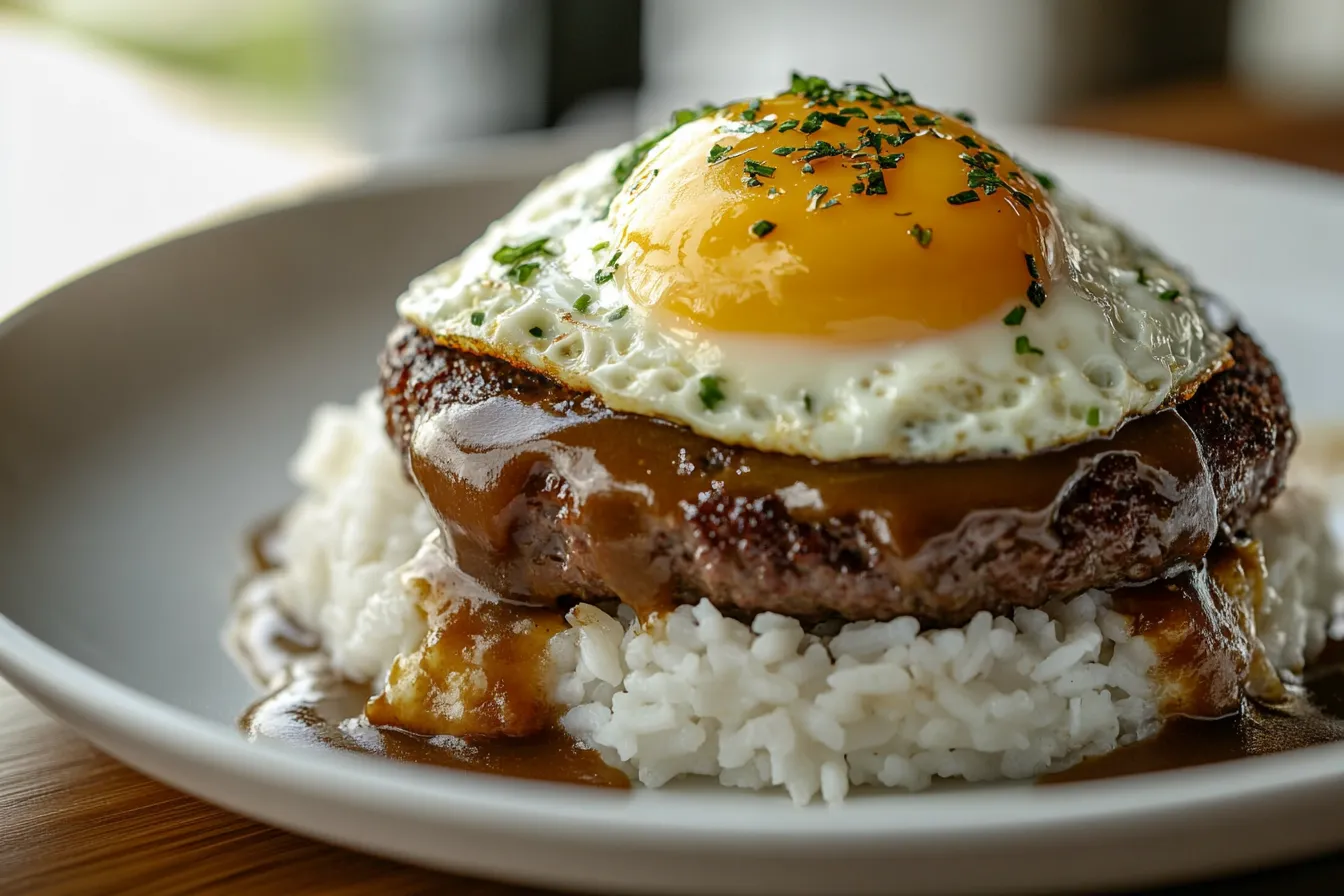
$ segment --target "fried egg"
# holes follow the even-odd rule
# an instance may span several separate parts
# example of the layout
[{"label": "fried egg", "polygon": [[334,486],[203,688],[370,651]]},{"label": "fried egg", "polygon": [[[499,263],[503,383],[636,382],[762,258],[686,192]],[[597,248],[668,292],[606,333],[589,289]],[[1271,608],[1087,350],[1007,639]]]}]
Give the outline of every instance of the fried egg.
[{"label": "fried egg", "polygon": [[1179,268],[1117,224],[1025,167],[965,119],[919,105],[904,91],[795,76],[788,92],[677,115],[669,128],[637,142],[600,152],[542,184],[457,258],[416,280],[398,302],[399,313],[443,344],[501,358],[597,396],[614,409],[665,418],[722,441],[831,461],[864,457],[933,462],[963,456],[1020,455],[1104,434],[1128,419],[1182,399],[1230,361],[1227,338],[1211,320],[1205,295]]}]

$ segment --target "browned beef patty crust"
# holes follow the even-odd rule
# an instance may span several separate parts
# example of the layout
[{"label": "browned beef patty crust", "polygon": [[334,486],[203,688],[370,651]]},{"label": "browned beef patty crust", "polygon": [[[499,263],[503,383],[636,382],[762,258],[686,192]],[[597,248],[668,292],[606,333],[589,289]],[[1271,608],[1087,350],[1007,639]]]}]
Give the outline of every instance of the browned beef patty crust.
[{"label": "browned beef patty crust", "polygon": [[996,612],[1177,573],[1203,558],[1219,529],[1240,530],[1279,493],[1295,439],[1286,398],[1274,366],[1247,333],[1232,330],[1234,366],[1210,379],[1179,407],[1128,422],[1114,436],[1027,458],[908,465],[875,460],[828,463],[722,444],[666,421],[609,410],[599,399],[497,359],[443,347],[408,324],[393,331],[380,363],[388,432],[453,542],[464,570],[506,597],[544,605],[615,597],[644,608],[709,599],[720,609],[743,617],[770,610],[804,619],[884,619],[910,614],[930,625],[960,625],[981,609]]}]

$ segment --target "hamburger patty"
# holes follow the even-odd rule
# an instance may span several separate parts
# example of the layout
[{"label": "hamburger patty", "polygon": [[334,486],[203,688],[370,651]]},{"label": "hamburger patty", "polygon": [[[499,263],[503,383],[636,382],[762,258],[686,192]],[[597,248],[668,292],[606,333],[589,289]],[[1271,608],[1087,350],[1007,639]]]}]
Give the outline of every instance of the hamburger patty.
[{"label": "hamburger patty", "polygon": [[[506,597],[541,604],[612,598],[643,606],[708,599],[722,610],[743,617],[770,610],[810,621],[836,617],[852,620],[914,615],[929,626],[961,625],[981,609],[1001,613],[1098,588],[1105,589],[1178,573],[1200,560],[1220,528],[1237,531],[1278,495],[1296,436],[1276,368],[1245,332],[1231,330],[1233,366],[1209,380],[1177,408],[1128,422],[1115,436],[1028,458],[912,465],[873,460],[829,464],[721,444],[665,421],[610,410],[594,395],[577,392],[503,361],[440,346],[410,325],[394,329],[380,363],[388,432],[455,544],[463,569]],[[632,479],[671,463],[678,472],[617,492],[626,500],[597,526],[599,502],[581,488],[567,455],[534,447],[555,444],[557,427],[594,439],[581,448],[615,470],[635,451]],[[883,513],[853,502],[818,504],[809,487],[840,497],[892,490],[898,513]],[[517,443],[519,426],[541,413],[549,423],[537,440]],[[514,435],[513,449],[486,449],[502,430]],[[461,465],[488,455],[495,467],[464,473]],[[761,482],[797,482],[800,492],[762,487]],[[518,455],[513,470],[498,467],[500,451]],[[416,436],[431,420],[438,429],[431,439]]]}]

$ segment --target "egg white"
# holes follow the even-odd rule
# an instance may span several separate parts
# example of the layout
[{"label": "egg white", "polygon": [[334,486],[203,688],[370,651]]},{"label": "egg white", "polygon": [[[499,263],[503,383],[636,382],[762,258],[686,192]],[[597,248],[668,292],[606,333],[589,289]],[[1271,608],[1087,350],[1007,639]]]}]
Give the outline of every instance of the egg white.
[{"label": "egg white", "polygon": [[[829,461],[865,457],[935,462],[963,455],[1019,455],[1089,438],[1180,398],[1229,362],[1227,337],[1210,321],[1205,296],[1178,268],[1106,217],[1057,189],[1053,192],[1066,246],[1055,266],[1049,300],[1013,328],[994,317],[940,338],[899,345],[860,348],[819,340],[728,334],[685,327],[642,307],[623,291],[619,258],[612,279],[599,283],[599,272],[611,272],[618,239],[604,213],[619,189],[611,170],[629,147],[600,152],[543,183],[457,258],[415,280],[398,302],[399,313],[438,340],[539,370],[573,389],[594,392],[611,408],[674,420],[709,438]],[[514,282],[491,256],[501,247],[522,245],[545,236],[554,255],[532,258],[541,265],[525,283]],[[1018,353],[1018,335],[1043,354]],[[583,312],[574,309],[583,294],[591,297]],[[1181,294],[1172,301],[1159,297],[1172,288]],[[707,376],[724,397],[706,391]]]}]

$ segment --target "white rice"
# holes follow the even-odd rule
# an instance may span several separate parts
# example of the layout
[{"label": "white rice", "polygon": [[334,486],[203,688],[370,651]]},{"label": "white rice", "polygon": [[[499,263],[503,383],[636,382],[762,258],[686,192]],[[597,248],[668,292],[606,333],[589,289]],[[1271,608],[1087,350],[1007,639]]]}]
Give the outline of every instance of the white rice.
[{"label": "white rice", "polygon": [[[707,601],[677,609],[646,630],[625,610],[618,619],[584,604],[570,614],[571,629],[551,640],[556,700],[569,708],[562,721],[575,734],[650,787],[687,775],[712,776],[727,786],[786,789],[796,803],[842,800],[853,784],[919,789],[941,777],[976,781],[1031,777],[1150,735],[1161,725],[1154,653],[1143,639],[1131,637],[1128,618],[1110,609],[1107,595],[1096,590],[1074,599],[998,617],[982,612],[962,628],[923,631],[913,618],[847,624],[831,637],[817,637],[788,617],[764,613],[749,625],[724,617]],[[282,603],[298,622],[320,634],[339,672],[376,687],[397,653],[412,650],[425,634],[424,617],[416,602],[426,585],[468,588],[436,533],[431,513],[405,475],[386,436],[376,397],[370,392],[353,407],[323,406],[292,468],[305,493],[281,525],[280,548],[286,566],[276,573]],[[1320,499],[1292,490],[1255,526],[1268,562],[1268,587],[1255,621],[1267,657],[1280,672],[1295,672],[1321,647],[1341,582]]]}]

